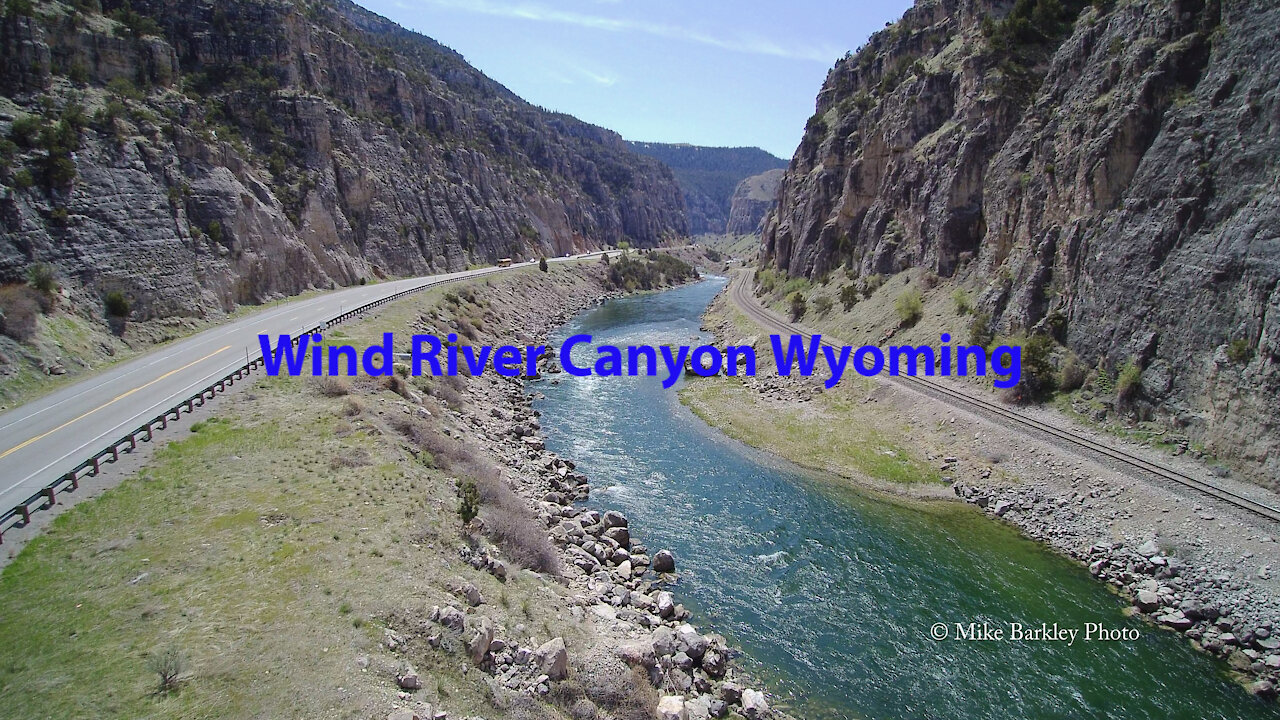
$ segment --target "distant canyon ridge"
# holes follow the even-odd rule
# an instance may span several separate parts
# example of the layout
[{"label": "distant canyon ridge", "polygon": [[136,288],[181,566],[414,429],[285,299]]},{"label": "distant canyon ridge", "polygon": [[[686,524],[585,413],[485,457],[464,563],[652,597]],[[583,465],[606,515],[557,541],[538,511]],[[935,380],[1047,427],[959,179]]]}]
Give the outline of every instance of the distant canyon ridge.
[{"label": "distant canyon ridge", "polygon": [[786,162],[758,148],[750,147],[726,148],[643,142],[630,142],[629,147],[636,152],[657,159],[672,169],[684,197],[690,235],[757,233],[765,216],[775,206],[778,188]]}]

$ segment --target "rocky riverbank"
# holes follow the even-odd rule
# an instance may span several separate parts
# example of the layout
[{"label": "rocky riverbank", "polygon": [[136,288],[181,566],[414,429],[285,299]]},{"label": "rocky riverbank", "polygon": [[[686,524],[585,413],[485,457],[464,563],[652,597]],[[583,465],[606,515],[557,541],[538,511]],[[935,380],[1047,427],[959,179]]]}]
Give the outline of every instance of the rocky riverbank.
[{"label": "rocky riverbank", "polygon": [[[575,618],[590,619],[621,661],[642,672],[651,684],[665,693],[657,708],[663,719],[724,717],[733,710],[752,720],[771,715],[766,698],[736,676],[728,662],[733,653],[720,635],[702,635],[689,623],[690,615],[665,586],[677,573],[676,560],[666,549],[652,552],[633,534],[627,518],[619,512],[587,510],[573,504],[589,495],[590,480],[571,461],[545,450],[539,435],[539,422],[521,382],[495,382],[476,407],[489,406],[489,414],[470,417],[475,432],[506,467],[505,475],[521,495],[536,503],[537,516],[560,552],[562,578],[570,590],[569,611]],[[455,630],[472,629],[466,644],[474,659],[493,674],[493,682],[511,690],[524,690],[544,696],[552,692],[552,683],[567,679],[569,659],[562,640],[554,639],[535,647],[524,646],[516,637],[497,637],[482,622],[466,623],[458,606],[433,609],[430,617]],[[501,575],[508,571],[490,550],[461,548],[459,553],[475,567],[488,568]]]},{"label": "rocky riverbank", "polygon": [[[1280,677],[1280,593],[1273,568],[1280,566],[1273,526],[1205,496],[1125,474],[1090,457],[1078,456],[1048,442],[1003,428],[992,421],[886,383],[847,383],[829,392],[810,378],[778,377],[766,363],[757,376],[709,381],[740,384],[749,394],[717,394],[715,407],[720,416],[745,416],[765,423],[785,410],[798,413],[826,426],[904,428],[897,441],[914,456],[928,463],[950,489],[942,494],[930,483],[890,488],[855,468],[819,467],[847,478],[864,491],[885,491],[922,500],[953,497],[1018,528],[1023,534],[1083,563],[1094,576],[1115,587],[1152,624],[1183,634],[1194,646],[1226,660],[1239,681],[1253,694],[1274,698]],[[708,311],[705,326],[720,342],[741,344],[757,329],[720,296]],[[815,467],[814,456],[792,455],[785,443],[769,448],[804,466]],[[710,396],[696,393],[684,399],[698,411]],[[1187,458],[1172,458],[1181,470],[1195,472]],[[1255,495],[1266,491],[1232,487]],[[1061,425],[1063,418],[1044,418]]]},{"label": "rocky riverbank", "polygon": [[[1161,627],[1183,634],[1199,649],[1225,659],[1251,693],[1275,698],[1280,680],[1280,601],[1274,593],[1238,577],[1238,564],[1224,566],[1182,559],[1175,545],[1153,533],[1115,537],[1107,529],[1107,515],[1131,503],[1126,490],[1076,471],[1069,476],[1070,493],[1058,483],[1031,482],[1014,485],[956,483],[955,496],[1021,529],[1023,533],[1087,565],[1091,574],[1115,587],[1131,601],[1133,609]],[[1270,580],[1275,554],[1259,557],[1247,552],[1239,557],[1240,563],[1257,562],[1257,579]],[[1206,524],[1217,519],[1210,511],[1198,506]],[[1263,534],[1265,544],[1274,546],[1274,537]]]},{"label": "rocky riverbank", "polygon": [[[487,674],[495,696],[525,695],[570,710],[573,716],[596,717],[600,700],[587,688],[602,676],[618,677],[634,672],[631,705],[655,704],[647,709],[663,720],[745,717],[749,720],[786,716],[730,662],[735,653],[722,636],[699,632],[667,586],[677,577],[677,559],[667,550],[647,548],[621,512],[588,510],[573,504],[590,496],[590,480],[572,461],[545,450],[538,414],[531,406],[538,383],[558,381],[556,359],[550,353],[541,359],[542,377],[531,382],[489,374],[471,378],[466,386],[467,402],[451,414],[445,434],[464,436],[501,468],[501,481],[532,507],[538,528],[550,539],[557,558],[543,565],[566,591],[536,598],[592,630],[593,638],[587,650],[576,657],[562,637],[536,642],[525,625],[503,625],[490,619],[485,600],[473,584],[459,583],[456,603],[433,606],[423,621],[388,630],[385,646],[391,650],[413,644],[415,635],[433,649],[455,649]],[[500,539],[512,537],[511,518],[485,509],[468,527],[471,542],[457,547],[458,555],[473,567],[505,580],[515,566]],[[556,311],[534,307],[514,322],[532,342],[543,343],[551,331],[587,307],[618,295],[616,291],[557,298]],[[406,707],[391,718],[431,717],[431,709],[411,703],[423,676],[406,665],[396,675]],[[418,414],[427,408],[414,405],[412,396],[400,405],[405,414]],[[644,707],[632,707],[633,717],[649,717]]]}]

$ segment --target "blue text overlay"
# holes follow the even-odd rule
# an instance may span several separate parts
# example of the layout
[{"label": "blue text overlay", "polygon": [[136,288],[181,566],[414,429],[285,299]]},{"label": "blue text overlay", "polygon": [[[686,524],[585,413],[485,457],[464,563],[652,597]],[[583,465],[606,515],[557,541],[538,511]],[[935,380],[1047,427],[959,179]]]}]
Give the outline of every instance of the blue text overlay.
[{"label": "blue text overlay", "polygon": [[[361,373],[371,376],[394,375],[397,362],[406,364],[412,376],[478,375],[491,371],[506,377],[539,377],[538,361],[553,355],[545,345],[513,346],[465,345],[453,333],[442,339],[430,334],[414,334],[405,350],[397,351],[393,333],[387,332],[380,343],[361,349],[349,345],[325,344],[319,333],[299,336],[279,335],[273,348],[271,336],[259,335],[267,375],[354,376]],[[994,387],[1013,388],[1021,380],[1021,347],[1001,345],[990,350],[978,345],[950,345],[950,335],[943,333],[940,345],[840,346],[822,343],[821,335],[770,335],[770,350],[778,375],[825,376],[824,385],[831,389],[851,370],[864,377],[880,375],[939,376],[995,375]],[[556,354],[564,371],[572,376],[630,377],[663,375],[663,387],[672,387],[682,374],[754,376],[757,368],[757,349],[748,345],[712,346],[592,345],[592,335],[580,334],[567,337]],[[574,359],[575,350],[594,350],[593,357]]]}]

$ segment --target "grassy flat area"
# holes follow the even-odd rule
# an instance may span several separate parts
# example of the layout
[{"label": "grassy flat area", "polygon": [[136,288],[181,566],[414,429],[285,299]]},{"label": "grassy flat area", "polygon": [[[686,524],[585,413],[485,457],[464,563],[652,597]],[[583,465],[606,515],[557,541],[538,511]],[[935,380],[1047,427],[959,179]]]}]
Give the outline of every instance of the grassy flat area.
[{"label": "grassy flat area", "polygon": [[[6,709],[24,717],[55,706],[69,716],[203,716],[292,715],[294,703],[342,704],[337,688],[357,653],[374,648],[381,633],[376,616],[389,610],[371,589],[396,580],[388,571],[409,562],[411,520],[436,528],[443,519],[423,517],[429,500],[443,501],[449,491],[403,459],[391,459],[377,436],[340,427],[340,404],[303,393],[300,380],[261,382],[256,410],[240,401],[222,418],[198,424],[190,438],[164,448],[141,475],[58,518],[44,536],[34,540],[0,578],[0,641],[14,652],[0,672]],[[146,668],[146,656],[171,646],[181,651],[201,677],[171,694],[155,695],[156,679]],[[333,466],[335,459],[373,455],[385,456],[377,464],[358,468]],[[297,674],[304,656],[309,667],[305,679]]]},{"label": "grassy flat area", "polygon": [[[458,602],[452,591],[462,580],[475,584],[488,602],[478,609],[523,643],[563,636],[575,654],[589,639],[558,601],[560,586],[513,566],[506,584],[465,564],[457,551],[463,544],[454,476],[415,453],[396,423],[418,415],[403,398],[371,379],[356,379],[348,397],[327,397],[313,379],[266,378],[228,399],[220,415],[191,425],[189,436],[158,451],[143,471],[100,497],[67,510],[0,574],[0,700],[6,717],[128,718],[315,717],[385,718],[396,699],[395,674],[401,662],[411,662],[428,681],[413,699],[450,710],[501,717],[485,678],[457,653],[458,640],[446,640],[445,651],[431,649],[421,637],[440,628],[425,618],[431,605]],[[448,293],[441,288],[381,309],[370,319],[341,326],[346,341],[363,344],[389,328],[401,333],[428,318],[447,321]],[[148,659],[171,647],[186,659],[186,670],[176,690],[160,693]],[[476,284],[476,294],[502,295],[517,303],[533,279],[528,272]],[[429,432],[467,428],[440,399],[422,396],[433,417],[415,420]],[[405,652],[393,654],[380,644],[388,627],[410,639]],[[464,303],[461,310],[475,319],[494,312],[494,306]],[[551,281],[560,287],[573,282],[569,269],[553,269]]]},{"label": "grassy flat area", "polygon": [[[941,485],[940,473],[923,456],[917,445],[907,442],[913,431],[906,425],[898,427],[881,412],[862,401],[874,386],[871,381],[860,377],[847,377],[831,391],[817,392],[817,383],[811,399],[803,403],[765,396],[733,378],[718,377],[712,378],[690,378],[679,394],[682,402],[711,426],[744,443],[773,453],[801,466],[876,485]],[[726,342],[736,344],[752,336],[757,336],[758,377],[763,379],[776,374],[766,334],[721,297],[715,301],[707,316],[708,326],[723,326]]]},{"label": "grassy flat area", "polygon": [[866,419],[857,416],[848,402],[837,399],[812,401],[803,407],[770,402],[755,391],[732,379],[717,378],[690,382],[681,392],[681,399],[702,419],[731,437],[752,446],[769,451],[802,466],[848,477],[862,476],[891,483],[908,484],[940,482],[938,472],[920,458],[890,439],[887,433],[869,425]]}]

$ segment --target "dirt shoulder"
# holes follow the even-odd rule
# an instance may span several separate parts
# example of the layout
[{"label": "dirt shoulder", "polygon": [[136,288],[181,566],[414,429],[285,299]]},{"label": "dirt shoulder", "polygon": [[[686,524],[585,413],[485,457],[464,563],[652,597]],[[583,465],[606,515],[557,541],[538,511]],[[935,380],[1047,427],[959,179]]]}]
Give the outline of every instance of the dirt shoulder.
[{"label": "dirt shoulder", "polygon": [[[544,451],[523,382],[488,373],[473,378],[357,378],[334,381],[261,377],[194,424],[182,423],[178,435],[114,487],[65,511],[25,547],[0,574],[0,639],[11,652],[0,673],[10,714],[37,716],[57,707],[67,717],[563,717],[648,718],[658,706],[690,717],[766,715],[764,696],[738,683],[723,638],[698,634],[652,569],[666,559],[631,535],[624,516],[584,512],[568,504],[590,488],[571,461]],[[325,340],[360,347],[385,332],[457,332],[474,344],[537,343],[562,321],[608,294],[603,266],[587,265],[518,272],[421,293],[333,331]],[[182,659],[174,687],[159,692],[157,665],[166,657]],[[479,518],[465,526],[459,512],[472,485],[479,501]]]},{"label": "dirt shoulder", "polygon": [[[1196,646],[1226,658],[1253,691],[1271,695],[1280,679],[1280,643],[1272,633],[1280,628],[1280,547],[1268,522],[1206,497],[1144,477],[1134,477],[1097,460],[1003,426],[996,421],[882,381],[846,380],[828,392],[814,380],[776,376],[767,347],[767,334],[720,295],[707,313],[705,325],[725,344],[761,339],[765,359],[756,378],[719,378],[689,383],[681,398],[713,425],[740,439],[803,465],[832,471],[862,489],[886,490],[885,473],[862,457],[839,458],[838,442],[877,450],[884,459],[900,456],[925,465],[950,487],[927,496],[966,502],[1087,565],[1093,574],[1129,595],[1137,611],[1170,630],[1183,632]],[[1268,491],[1251,486],[1241,491],[1272,496]]]}]

